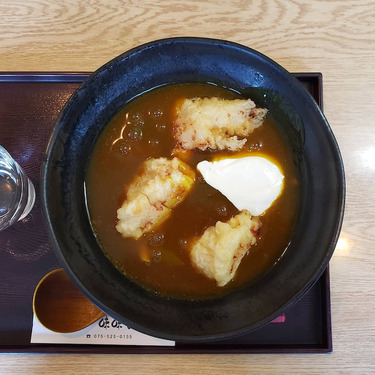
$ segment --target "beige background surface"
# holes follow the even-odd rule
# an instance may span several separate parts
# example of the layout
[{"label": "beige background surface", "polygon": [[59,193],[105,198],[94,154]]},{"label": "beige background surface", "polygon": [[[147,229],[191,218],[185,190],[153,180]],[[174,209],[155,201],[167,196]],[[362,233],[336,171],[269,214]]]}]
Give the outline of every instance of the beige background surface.
[{"label": "beige background surface", "polygon": [[229,1],[157,1],[93,0],[89,1],[39,0],[0,0],[0,71],[92,71],[119,54],[139,44],[160,38],[175,36],[199,36],[220,38],[238,42],[264,53],[292,72],[322,72],[324,81],[324,101],[325,113],[336,136],[342,152],[347,175],[347,203],[344,223],[338,247],[330,263],[334,352],[328,355],[76,355],[0,355],[0,374],[77,374],[96,373],[107,374],[126,373],[149,374],[161,373],[174,374],[214,374],[218,373],[253,374],[366,374],[375,373],[375,292],[374,223],[375,133],[375,1],[369,0],[305,1],[301,0]]}]

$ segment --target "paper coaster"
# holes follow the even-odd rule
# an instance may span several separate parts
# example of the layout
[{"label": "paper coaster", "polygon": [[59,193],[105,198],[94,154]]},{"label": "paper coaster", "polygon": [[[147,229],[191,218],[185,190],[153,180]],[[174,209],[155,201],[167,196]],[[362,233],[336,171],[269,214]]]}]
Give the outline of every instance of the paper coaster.
[{"label": "paper coaster", "polygon": [[132,329],[110,317],[106,315],[104,317],[86,328],[77,332],[64,334],[51,331],[42,326],[35,316],[33,318],[33,323],[31,339],[31,343],[62,344],[74,344],[113,345],[124,345],[147,346],[174,346],[176,342],[157,338],[144,334]]}]

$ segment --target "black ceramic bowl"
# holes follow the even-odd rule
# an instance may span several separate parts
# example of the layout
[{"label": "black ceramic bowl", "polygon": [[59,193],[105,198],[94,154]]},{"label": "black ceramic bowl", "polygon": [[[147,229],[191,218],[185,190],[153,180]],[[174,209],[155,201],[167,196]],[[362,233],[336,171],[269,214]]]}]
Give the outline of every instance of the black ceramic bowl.
[{"label": "black ceramic bowl", "polygon": [[[42,196],[46,221],[52,243],[60,260],[68,273],[83,292],[100,308],[111,316],[139,331],[155,336],[178,341],[205,341],[223,339],[244,333],[262,326],[283,312],[300,298],[313,284],[325,269],[334,250],[342,223],[344,203],[344,179],[343,166],[338,147],[328,123],[312,98],[288,72],[270,59],[251,49],[225,41],[196,38],[172,38],[145,44],[121,55],[100,68],[79,88],[67,103],[56,123],[47,151],[42,171]],[[138,286],[117,270],[104,254],[91,228],[85,200],[85,171],[96,139],[110,118],[126,103],[138,95],[157,86],[184,82],[210,82],[233,89],[251,97],[258,105],[267,107],[290,139],[300,175],[301,189],[301,201],[298,219],[290,245],[284,255],[271,271],[256,282],[220,298],[193,302],[158,296]]]}]

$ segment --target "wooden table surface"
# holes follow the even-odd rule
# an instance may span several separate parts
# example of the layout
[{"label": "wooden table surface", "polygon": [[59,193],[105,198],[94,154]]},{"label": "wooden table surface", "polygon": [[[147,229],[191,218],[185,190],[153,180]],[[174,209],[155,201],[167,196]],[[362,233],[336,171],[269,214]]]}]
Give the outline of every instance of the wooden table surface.
[{"label": "wooden table surface", "polygon": [[93,71],[112,58],[134,46],[160,38],[176,36],[199,36],[225,39],[243,44],[264,53],[292,72],[322,72],[324,83],[324,110],[341,149],[346,171],[347,185],[346,212],[340,240],[330,264],[334,350],[332,354],[314,355],[82,355],[0,355],[0,374],[84,374],[88,373],[113,374],[119,373],[156,374],[212,374],[229,372],[233,374],[323,374],[375,374],[375,261],[373,241],[375,234],[375,198],[374,191],[375,169],[375,5],[374,0],[304,0],[198,1],[151,0],[145,1],[123,0],[93,0],[89,1],[69,0],[0,0],[0,71]]}]

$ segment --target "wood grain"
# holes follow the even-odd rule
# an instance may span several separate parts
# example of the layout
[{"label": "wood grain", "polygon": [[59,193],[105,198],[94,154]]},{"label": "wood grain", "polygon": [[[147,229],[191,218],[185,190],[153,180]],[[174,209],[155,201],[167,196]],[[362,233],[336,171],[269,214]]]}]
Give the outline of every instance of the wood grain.
[{"label": "wood grain", "polygon": [[271,57],[290,71],[319,71],[323,73],[325,113],[341,148],[346,170],[347,196],[345,219],[339,244],[331,262],[331,285],[334,352],[329,355],[114,355],[0,355],[0,372],[6,374],[81,374],[92,373],[109,374],[126,373],[149,374],[199,373],[203,375],[229,372],[237,374],[261,373],[266,374],[375,374],[375,259],[373,245],[375,222],[374,184],[375,178],[375,2],[371,0],[304,0],[208,1],[192,0],[185,2],[171,0],[157,1],[93,0],[89,1],[33,0],[0,0],[0,71],[91,71],[130,48],[155,39],[176,36],[201,36],[231,40],[253,48]]}]

